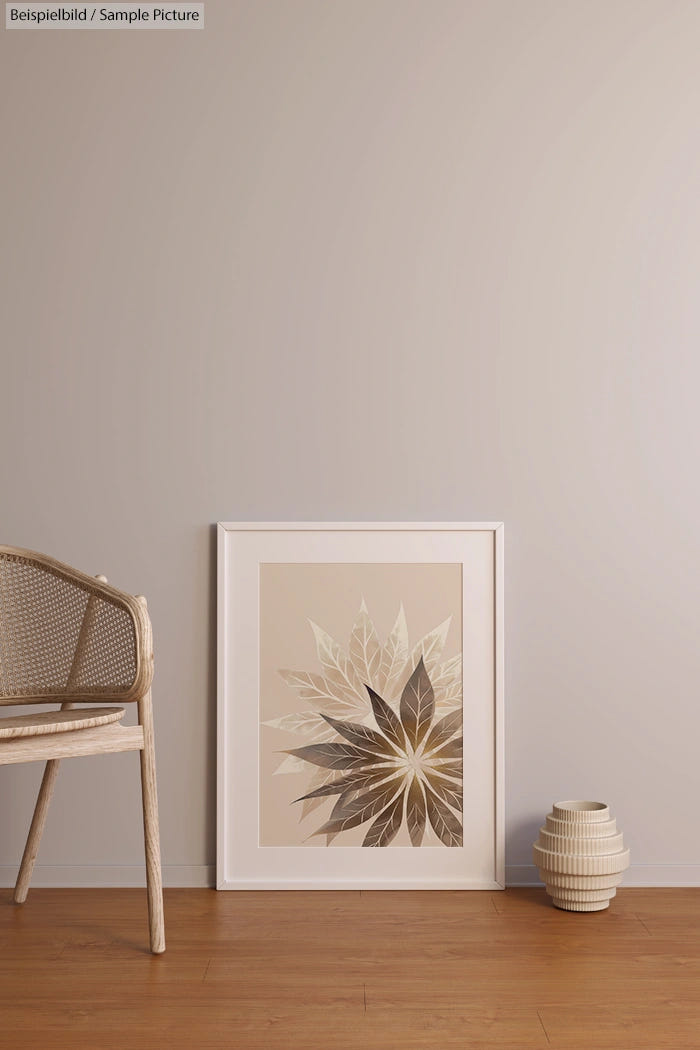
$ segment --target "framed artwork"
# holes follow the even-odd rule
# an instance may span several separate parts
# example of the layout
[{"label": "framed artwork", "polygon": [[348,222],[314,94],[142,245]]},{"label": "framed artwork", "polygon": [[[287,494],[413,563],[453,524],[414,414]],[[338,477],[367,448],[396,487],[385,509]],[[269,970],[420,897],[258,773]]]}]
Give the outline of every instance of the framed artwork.
[{"label": "framed artwork", "polygon": [[503,754],[503,524],[497,523],[245,523],[218,524],[218,889],[263,889],[496,889],[504,887]]}]

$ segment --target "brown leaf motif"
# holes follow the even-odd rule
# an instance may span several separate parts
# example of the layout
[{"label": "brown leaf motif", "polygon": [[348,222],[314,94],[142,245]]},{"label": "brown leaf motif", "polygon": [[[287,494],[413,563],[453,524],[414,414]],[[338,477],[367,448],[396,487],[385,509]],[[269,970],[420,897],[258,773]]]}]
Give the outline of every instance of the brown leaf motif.
[{"label": "brown leaf motif", "polygon": [[330,742],[329,743],[309,745],[301,748],[290,749],[287,753],[313,764],[335,769],[345,769],[360,768],[378,761],[378,756],[354,746],[343,743]]},{"label": "brown leaf motif", "polygon": [[418,777],[414,775],[407,794],[406,817],[410,837],[413,847],[421,846],[426,824],[426,807],[424,794]]},{"label": "brown leaf motif", "polygon": [[448,714],[431,727],[434,710],[430,680],[421,657],[402,692],[399,717],[381,696],[369,688],[377,728],[338,720],[326,715],[324,720],[344,739],[292,749],[288,752],[306,762],[347,772],[302,796],[297,802],[337,795],[337,800],[328,820],[313,833],[328,836],[327,841],[374,818],[362,846],[386,846],[395,838],[405,817],[411,843],[415,848],[424,844],[426,829],[430,826],[441,844],[452,847],[462,845],[462,737],[455,738],[462,725],[461,711]]},{"label": "brown leaf motif", "polygon": [[363,847],[378,847],[387,846],[397,834],[401,826],[403,809],[403,794],[399,794],[393,803],[383,811],[370,828],[362,843]]},{"label": "brown leaf motif", "polygon": [[434,696],[432,687],[421,656],[415,669],[408,681],[402,693],[400,704],[400,715],[402,724],[406,732],[411,746],[416,750],[426,734],[434,713]]},{"label": "brown leaf motif", "polygon": [[380,733],[366,726],[337,720],[328,716],[323,716],[328,724],[335,729],[337,733],[351,743],[374,753],[394,758],[397,753],[397,748],[391,744],[389,740]]},{"label": "brown leaf motif", "polygon": [[399,752],[404,751],[406,746],[406,737],[401,722],[391,707],[376,693],[368,685],[367,690],[369,694],[375,719],[379,729],[387,738],[391,742],[398,748]]},{"label": "brown leaf motif", "polygon": [[341,796],[331,814],[329,821],[316,831],[315,834],[323,834],[344,831],[365,822],[384,809],[387,804],[393,800],[402,786],[403,778],[399,776],[384,784],[356,797],[346,800]]},{"label": "brown leaf motif", "polygon": [[445,846],[462,846],[462,826],[459,819],[441,798],[426,786],[426,801],[428,817],[434,830]]}]

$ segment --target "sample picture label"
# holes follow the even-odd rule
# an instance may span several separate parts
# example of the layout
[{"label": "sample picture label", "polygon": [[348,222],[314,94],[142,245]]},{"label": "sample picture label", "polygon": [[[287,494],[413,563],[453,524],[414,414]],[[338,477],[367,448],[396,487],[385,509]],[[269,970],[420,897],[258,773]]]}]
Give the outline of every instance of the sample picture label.
[{"label": "sample picture label", "polygon": [[170,28],[204,28],[204,3],[141,4],[135,3],[113,4],[75,3],[7,3],[5,7],[6,13],[6,29],[147,29]]}]

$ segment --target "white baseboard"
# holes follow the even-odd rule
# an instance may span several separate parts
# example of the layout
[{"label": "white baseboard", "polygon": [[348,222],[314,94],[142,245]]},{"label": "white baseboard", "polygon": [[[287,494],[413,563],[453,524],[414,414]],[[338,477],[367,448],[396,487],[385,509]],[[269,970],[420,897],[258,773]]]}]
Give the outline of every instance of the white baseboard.
[{"label": "white baseboard", "polygon": [[[145,870],[143,865],[96,866],[48,865],[36,864],[33,874],[31,885],[36,888],[73,887],[77,888],[102,887],[145,887]],[[162,870],[164,887],[210,888],[215,885],[215,865],[164,865]],[[0,865],[0,887],[14,887],[18,866]]]},{"label": "white baseboard", "polygon": [[[632,865],[624,874],[622,887],[700,887],[700,865],[681,864],[679,865]],[[542,886],[537,869],[534,865],[506,865],[506,886]]]},{"label": "white baseboard", "polygon": [[[78,888],[101,887],[145,887],[145,874],[143,866],[65,866],[36,864],[32,879],[32,886],[37,888],[72,887]],[[634,865],[624,873],[623,887],[700,887],[700,865]],[[214,887],[215,881],[215,865],[163,865],[163,882],[165,887],[199,888]],[[506,886],[542,886],[537,869],[534,865],[506,865]],[[18,866],[0,865],[0,887],[13,887],[17,876]]]}]

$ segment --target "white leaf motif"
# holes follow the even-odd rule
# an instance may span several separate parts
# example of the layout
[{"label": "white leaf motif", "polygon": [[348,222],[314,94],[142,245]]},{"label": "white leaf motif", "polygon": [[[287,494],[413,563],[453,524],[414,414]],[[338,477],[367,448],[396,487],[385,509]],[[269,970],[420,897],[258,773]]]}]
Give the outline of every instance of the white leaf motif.
[{"label": "white leaf motif", "polygon": [[459,654],[441,665],[433,677],[433,684],[435,697],[436,709],[443,710],[460,706],[462,702],[462,656]]},{"label": "white leaf motif", "polygon": [[331,713],[343,715],[348,713],[348,709],[356,707],[358,703],[357,697],[352,701],[345,697],[334,685],[321,675],[303,671],[282,669],[278,672],[285,682],[299,693],[300,699],[326,713]]},{"label": "white leaf motif", "polygon": [[272,775],[290,774],[295,773],[303,773],[307,771],[308,767],[304,760],[294,755],[287,755]]},{"label": "white leaf motif", "polygon": [[396,688],[408,661],[408,634],[406,620],[403,605],[401,605],[391,634],[382,648],[377,691],[387,700],[391,699],[396,692]]},{"label": "white leaf motif", "polygon": [[302,711],[292,713],[279,718],[266,721],[261,724],[269,727],[312,737],[314,740],[319,739],[321,735],[327,735],[329,726],[315,711]]},{"label": "white leaf motif", "polygon": [[445,621],[419,641],[412,651],[409,663],[412,673],[422,656],[426,670],[432,681],[432,673],[439,662],[445,643],[447,635],[451,622],[450,616]]},{"label": "white leaf motif", "polygon": [[460,653],[441,664],[434,674],[432,678],[433,687],[451,682],[456,679],[461,681],[462,671],[462,654]]},{"label": "white leaf motif", "polygon": [[318,658],[322,666],[326,680],[333,688],[336,695],[340,694],[355,706],[359,698],[363,702],[363,706],[367,706],[369,702],[362,685],[353,666],[338,643],[313,621],[309,621],[315,636]]},{"label": "white leaf motif", "polygon": [[350,641],[350,659],[355,670],[363,685],[375,686],[381,662],[381,651],[374,624],[369,616],[363,599],[358,616],[353,626]]}]

